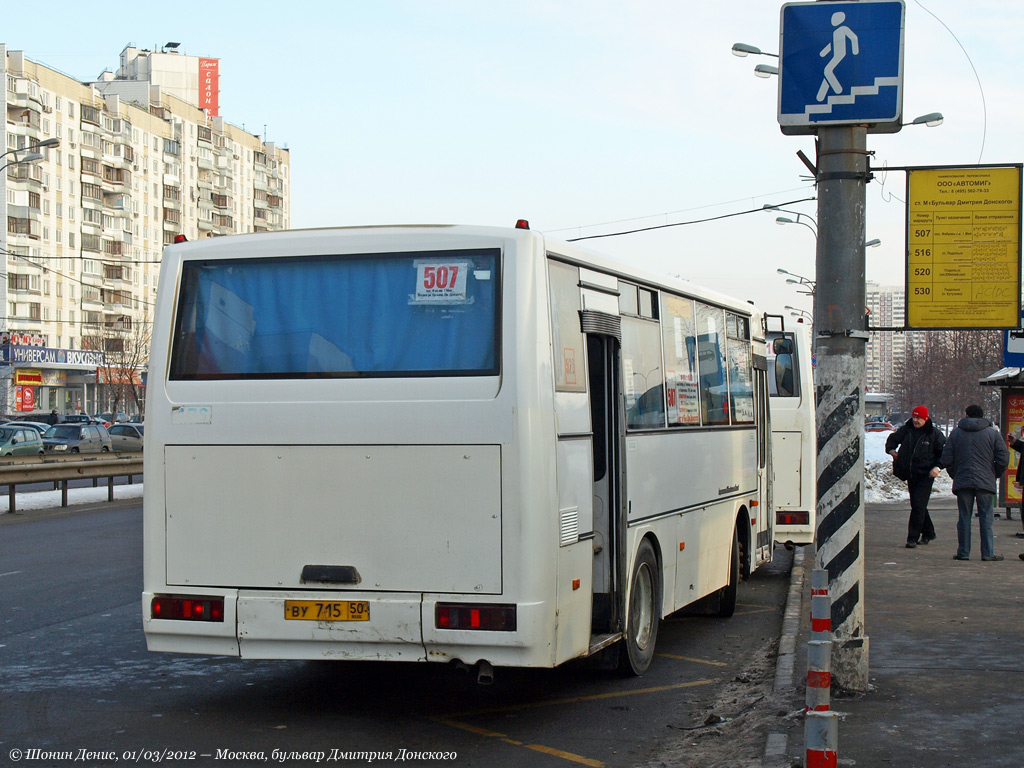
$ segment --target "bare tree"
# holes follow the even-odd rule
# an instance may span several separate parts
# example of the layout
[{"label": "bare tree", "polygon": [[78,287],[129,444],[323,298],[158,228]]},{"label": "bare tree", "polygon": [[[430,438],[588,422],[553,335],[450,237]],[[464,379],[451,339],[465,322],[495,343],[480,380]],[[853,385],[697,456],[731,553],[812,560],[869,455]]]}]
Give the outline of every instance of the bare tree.
[{"label": "bare tree", "polygon": [[104,324],[101,334],[83,338],[83,347],[104,350],[106,379],[103,392],[104,402],[110,403],[112,411],[117,412],[123,404],[125,411],[134,410],[140,417],[144,416],[145,398],[141,380],[141,372],[148,362],[150,353],[151,327],[148,322],[124,316],[115,321]]},{"label": "bare tree", "polygon": [[979,386],[979,380],[1002,367],[1002,333],[998,331],[978,331],[957,330],[928,332],[923,343],[908,345],[899,395],[902,407],[907,411],[919,404],[927,405],[935,423],[940,424],[950,419],[956,422],[963,416],[965,407],[973,403],[980,405],[990,416],[998,414],[999,397],[996,388]]}]

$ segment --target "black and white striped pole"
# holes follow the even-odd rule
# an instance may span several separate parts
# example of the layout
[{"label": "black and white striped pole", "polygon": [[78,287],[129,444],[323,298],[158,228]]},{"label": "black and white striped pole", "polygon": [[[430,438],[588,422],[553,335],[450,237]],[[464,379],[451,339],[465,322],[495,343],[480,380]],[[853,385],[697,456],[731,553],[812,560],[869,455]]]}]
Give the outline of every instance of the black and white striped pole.
[{"label": "black and white striped pole", "polygon": [[868,337],[865,318],[865,190],[869,172],[865,126],[827,126],[817,130],[818,235],[816,258],[815,332],[817,363],[815,374],[818,450],[816,568],[827,570],[831,609],[832,653],[831,675],[833,683],[852,691],[867,691],[869,642],[864,623],[864,474],[863,451],[865,348]]}]

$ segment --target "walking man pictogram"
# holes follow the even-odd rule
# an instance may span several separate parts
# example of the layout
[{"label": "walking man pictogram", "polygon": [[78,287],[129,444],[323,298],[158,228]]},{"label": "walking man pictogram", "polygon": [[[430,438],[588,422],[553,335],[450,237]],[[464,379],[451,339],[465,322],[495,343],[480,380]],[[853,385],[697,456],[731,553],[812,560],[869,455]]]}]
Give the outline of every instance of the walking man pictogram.
[{"label": "walking man pictogram", "polygon": [[843,87],[834,73],[835,69],[847,54],[847,41],[849,41],[852,55],[859,55],[859,44],[857,35],[847,26],[843,23],[846,17],[842,11],[833,14],[830,21],[835,29],[833,33],[833,41],[823,49],[818,56],[825,57],[832,53],[832,58],[826,65],[824,69],[824,77],[817,95],[817,101],[821,102],[825,99],[830,89],[834,90],[837,95],[842,93]]}]

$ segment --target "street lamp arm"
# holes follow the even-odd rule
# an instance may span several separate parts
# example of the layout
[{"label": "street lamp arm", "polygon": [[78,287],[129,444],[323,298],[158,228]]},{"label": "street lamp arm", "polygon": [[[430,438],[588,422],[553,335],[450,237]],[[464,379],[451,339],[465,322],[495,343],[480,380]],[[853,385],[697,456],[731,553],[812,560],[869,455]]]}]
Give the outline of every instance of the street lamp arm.
[{"label": "street lamp arm", "polygon": [[[50,138],[42,141],[29,144],[25,147],[8,150],[0,154],[0,159],[8,155],[13,155],[14,159],[9,164],[25,162],[32,162],[43,157],[40,153],[31,152],[31,150],[36,150],[42,148],[59,146],[61,140],[57,138]],[[19,152],[29,152],[26,158],[21,160],[17,160]]]},{"label": "street lamp arm", "polygon": [[23,159],[17,160],[19,159],[12,160],[0,167],[0,172],[4,171],[11,166],[36,162],[43,159],[44,156],[40,153],[32,153],[27,155]]},{"label": "street lamp arm", "polygon": [[778,54],[763,51],[759,48],[755,46],[743,43],[735,43],[731,50],[734,56],[745,57],[749,55],[763,55],[778,58]]}]

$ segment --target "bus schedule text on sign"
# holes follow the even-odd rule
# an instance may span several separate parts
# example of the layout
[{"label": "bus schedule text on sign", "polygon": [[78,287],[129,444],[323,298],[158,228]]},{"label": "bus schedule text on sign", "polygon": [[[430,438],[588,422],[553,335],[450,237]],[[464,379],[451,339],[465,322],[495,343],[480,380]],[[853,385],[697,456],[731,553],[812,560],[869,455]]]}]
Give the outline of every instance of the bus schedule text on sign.
[{"label": "bus schedule text on sign", "polygon": [[908,168],[906,309],[908,328],[946,328],[987,329],[1017,327],[1019,313],[1021,259],[1020,240],[1021,169],[1020,165],[1005,167]]}]

